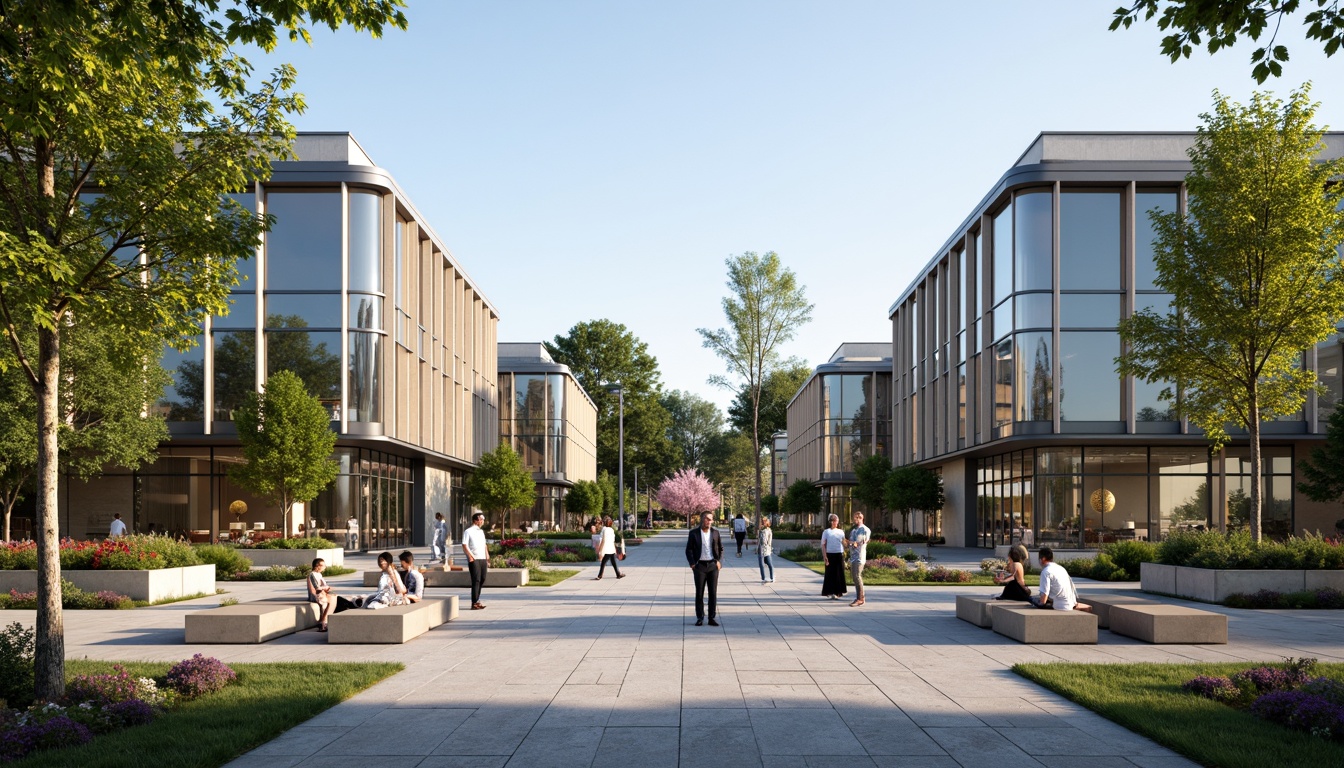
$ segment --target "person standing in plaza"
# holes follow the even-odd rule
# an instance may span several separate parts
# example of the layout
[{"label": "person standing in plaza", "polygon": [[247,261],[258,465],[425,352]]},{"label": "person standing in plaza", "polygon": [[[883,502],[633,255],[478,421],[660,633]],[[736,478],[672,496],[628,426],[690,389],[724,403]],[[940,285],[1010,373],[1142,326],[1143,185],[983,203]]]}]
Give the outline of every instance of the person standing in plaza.
[{"label": "person standing in plaza", "polygon": [[736,557],[742,557],[744,543],[747,531],[747,522],[740,511],[733,520],[733,530],[737,548]]},{"label": "person standing in plaza", "polygon": [[482,527],[486,516],[479,511],[472,515],[472,525],[463,533],[462,547],[469,571],[471,584],[471,609],[478,610],[487,608],[480,600],[481,591],[486,581],[489,558],[485,534]]},{"label": "person standing in plaza", "polygon": [[851,576],[856,589],[856,599],[851,602],[850,606],[862,606],[865,602],[865,595],[862,575],[866,560],[866,546],[871,537],[871,531],[864,523],[864,515],[856,512],[853,516],[854,524],[847,538]]},{"label": "person standing in plaza", "polygon": [[723,548],[718,530],[713,527],[714,513],[706,512],[701,515],[701,526],[689,532],[686,548],[686,559],[693,572],[696,590],[696,626],[703,625],[705,618],[705,592],[708,591],[708,618],[710,626],[719,626],[717,619],[717,587],[719,571],[722,567]]},{"label": "person standing in plaza", "polygon": [[347,520],[346,529],[346,549],[353,551],[358,549],[359,537],[359,524],[356,516],[352,513]]},{"label": "person standing in plaza", "polygon": [[126,535],[127,531],[127,526],[121,519],[120,513],[115,513],[114,518],[109,529],[109,538],[116,538]]},{"label": "person standing in plaza", "polygon": [[773,549],[772,545],[773,539],[773,534],[769,517],[763,517],[758,535],[758,553],[760,569],[763,584],[774,583],[772,557]]},{"label": "person standing in plaza", "polygon": [[442,513],[436,513],[433,528],[432,555],[431,564],[436,561],[447,565],[446,559],[448,554],[447,543],[447,523]]},{"label": "person standing in plaza", "polygon": [[603,519],[603,525],[598,535],[599,543],[597,550],[600,560],[599,574],[594,580],[602,579],[606,567],[609,561],[617,579],[624,578],[617,565],[617,552],[615,532],[611,526],[613,522],[612,517],[608,516]]},{"label": "person standing in plaza", "polygon": [[829,527],[822,532],[821,547],[825,566],[822,595],[835,600],[847,593],[844,573],[845,567],[845,533],[841,530],[839,516],[831,513],[828,517]]}]

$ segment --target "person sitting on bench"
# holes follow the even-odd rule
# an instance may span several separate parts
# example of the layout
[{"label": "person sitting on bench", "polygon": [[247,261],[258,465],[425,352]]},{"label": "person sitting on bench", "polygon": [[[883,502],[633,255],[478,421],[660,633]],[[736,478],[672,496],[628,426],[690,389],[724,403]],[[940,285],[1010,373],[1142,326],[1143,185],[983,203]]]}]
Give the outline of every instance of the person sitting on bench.
[{"label": "person sitting on bench", "polygon": [[408,603],[418,602],[423,599],[424,577],[415,567],[413,561],[413,553],[407,549],[398,556],[402,566],[399,574],[402,579],[406,590],[405,597]]},{"label": "person sitting on bench", "polygon": [[1074,610],[1092,612],[1091,606],[1078,602],[1076,590],[1071,578],[1065,569],[1054,562],[1052,548],[1042,547],[1037,553],[1042,566],[1038,596],[1031,598],[1032,604],[1039,608],[1052,608],[1056,610]]},{"label": "person sitting on bench", "polygon": [[322,573],[325,568],[325,561],[321,558],[317,558],[312,561],[312,569],[307,580],[308,602],[317,603],[321,608],[321,615],[319,620],[318,631],[323,632],[327,631],[327,625],[330,614],[358,607],[358,603],[341,596],[336,596],[332,588],[326,583]]}]

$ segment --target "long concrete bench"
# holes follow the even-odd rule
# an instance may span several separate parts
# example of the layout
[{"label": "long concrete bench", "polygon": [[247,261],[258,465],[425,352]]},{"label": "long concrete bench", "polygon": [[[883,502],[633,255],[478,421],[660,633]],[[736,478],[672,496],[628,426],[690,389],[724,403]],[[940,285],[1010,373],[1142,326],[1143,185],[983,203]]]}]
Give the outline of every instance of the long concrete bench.
[{"label": "long concrete bench", "polygon": [[992,628],[990,609],[996,602],[995,597],[982,595],[957,595],[956,600],[956,617],[982,628]]},{"label": "long concrete bench", "polygon": [[290,600],[264,600],[221,607],[189,614],[185,618],[185,641],[190,644],[204,643],[217,644],[258,644],[316,626],[320,617],[320,609],[317,604]]},{"label": "long concrete bench", "polygon": [[453,595],[445,598],[428,599],[412,604],[374,610],[362,609],[347,610],[329,617],[327,639],[329,643],[342,644],[397,644],[404,643],[432,629],[458,617],[458,597]]},{"label": "long concrete bench", "polygon": [[1079,595],[1080,602],[1089,605],[1093,608],[1093,613],[1097,616],[1099,628],[1106,629],[1110,627],[1110,617],[1114,607],[1124,605],[1154,605],[1158,603],[1133,594],[1120,594],[1108,593],[1102,594],[1094,593],[1086,595]]},{"label": "long concrete bench", "polygon": [[990,607],[993,630],[997,633],[1023,643],[1034,644],[1096,644],[1098,637],[1097,618],[1094,614],[1080,611],[1043,610],[1030,605],[1014,602],[1006,605],[1002,601]]},{"label": "long concrete bench", "polygon": [[[426,587],[470,588],[471,584],[469,570],[445,570],[441,567],[427,568],[424,573]],[[528,570],[524,568],[501,568],[487,570],[485,588],[499,588],[520,587],[528,584]],[[363,573],[364,587],[377,587],[382,571],[367,571]]]},{"label": "long concrete bench", "polygon": [[1224,644],[1228,643],[1227,619],[1225,615],[1185,606],[1152,603],[1147,604],[1113,605],[1110,609],[1110,630],[1114,633],[1156,644]]}]

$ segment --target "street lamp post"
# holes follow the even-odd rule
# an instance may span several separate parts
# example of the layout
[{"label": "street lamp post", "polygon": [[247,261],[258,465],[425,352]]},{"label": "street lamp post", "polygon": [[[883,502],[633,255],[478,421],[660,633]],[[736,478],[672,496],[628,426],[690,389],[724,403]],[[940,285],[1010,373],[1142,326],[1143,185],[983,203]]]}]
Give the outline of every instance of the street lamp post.
[{"label": "street lamp post", "polygon": [[608,392],[617,393],[619,410],[618,423],[619,434],[618,443],[618,512],[621,527],[624,526],[625,515],[624,511],[623,466],[624,449],[623,408],[623,386],[619,383],[605,386]]}]

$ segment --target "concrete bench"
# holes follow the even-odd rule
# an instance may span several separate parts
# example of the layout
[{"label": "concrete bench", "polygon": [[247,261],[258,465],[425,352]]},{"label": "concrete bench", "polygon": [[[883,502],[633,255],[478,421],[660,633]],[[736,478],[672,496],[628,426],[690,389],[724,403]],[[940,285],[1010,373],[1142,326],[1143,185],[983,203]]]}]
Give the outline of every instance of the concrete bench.
[{"label": "concrete bench", "polygon": [[982,628],[992,628],[990,609],[996,602],[995,597],[982,595],[957,595],[956,600],[956,617]]},{"label": "concrete bench", "polygon": [[1148,604],[1114,605],[1110,610],[1110,630],[1114,633],[1156,644],[1224,644],[1228,643],[1227,616],[1220,614],[1185,606],[1152,603]]},{"label": "concrete bench", "polygon": [[187,643],[236,644],[258,644],[305,629],[316,626],[320,617],[320,609],[317,604],[290,600],[266,600],[220,607],[190,614],[185,617],[185,637]]},{"label": "concrete bench", "polygon": [[1080,611],[1043,610],[1030,605],[1015,602],[1005,605],[1001,602],[990,607],[993,630],[997,633],[1026,644],[1096,644],[1098,637],[1097,617],[1093,614]]},{"label": "concrete bench", "polygon": [[1094,613],[1097,617],[1099,628],[1105,629],[1110,627],[1110,618],[1113,607],[1124,605],[1154,605],[1158,603],[1133,594],[1090,594],[1085,596],[1079,595],[1079,601],[1092,607]]},{"label": "concrete bench", "polygon": [[[470,572],[466,570],[445,570],[441,567],[427,568],[424,574],[426,587],[470,588]],[[520,587],[528,584],[528,570],[524,568],[492,568],[487,571],[485,588],[497,588]],[[373,571],[363,573],[364,587],[377,587],[382,571]]]},{"label": "concrete bench", "polygon": [[347,610],[329,617],[327,639],[329,643],[342,644],[397,644],[404,643],[434,628],[458,617],[458,597],[453,595],[440,599],[427,599],[413,604],[397,606],[374,610],[362,609]]}]

